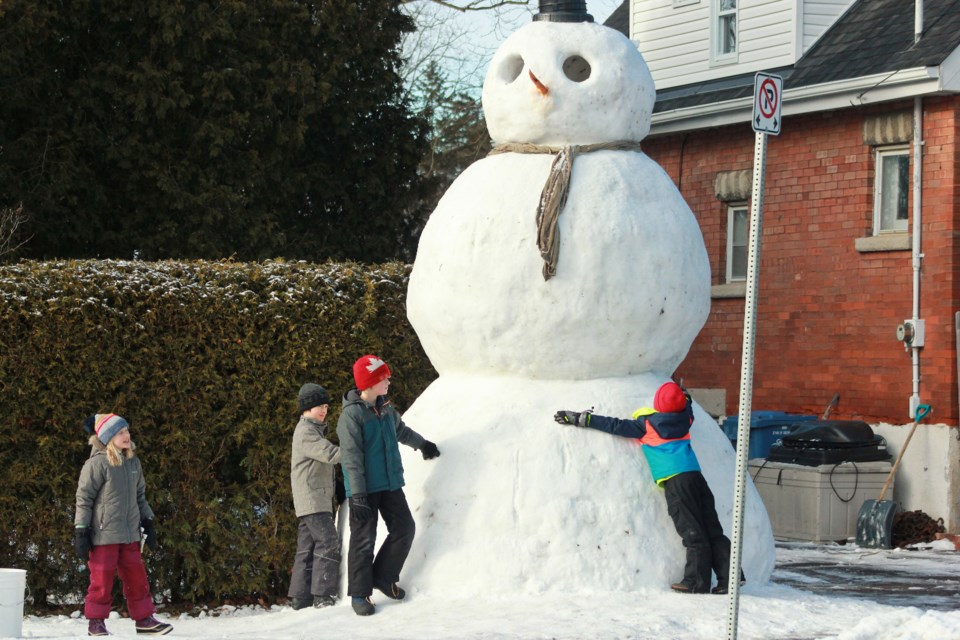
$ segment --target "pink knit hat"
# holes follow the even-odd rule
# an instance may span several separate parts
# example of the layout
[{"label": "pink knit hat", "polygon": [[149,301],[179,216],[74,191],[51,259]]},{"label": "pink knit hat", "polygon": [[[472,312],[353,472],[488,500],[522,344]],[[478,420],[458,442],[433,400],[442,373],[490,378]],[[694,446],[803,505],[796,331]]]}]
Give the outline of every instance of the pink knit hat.
[{"label": "pink knit hat", "polygon": [[390,369],[384,361],[373,355],[365,355],[358,359],[353,366],[353,373],[357,388],[361,391],[372,387],[391,375]]}]

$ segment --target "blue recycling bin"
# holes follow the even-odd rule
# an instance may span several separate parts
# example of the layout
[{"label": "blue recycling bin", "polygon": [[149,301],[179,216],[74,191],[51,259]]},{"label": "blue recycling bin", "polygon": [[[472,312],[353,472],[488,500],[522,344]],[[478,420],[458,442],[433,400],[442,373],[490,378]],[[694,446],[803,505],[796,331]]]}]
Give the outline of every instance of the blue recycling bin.
[{"label": "blue recycling bin", "polygon": [[[796,423],[819,419],[817,415],[791,414],[780,411],[752,411],[751,416],[751,423],[748,455],[749,459],[768,457],[772,446],[790,431],[790,426]],[[736,447],[738,424],[738,414],[724,418],[721,427],[733,446]]]}]

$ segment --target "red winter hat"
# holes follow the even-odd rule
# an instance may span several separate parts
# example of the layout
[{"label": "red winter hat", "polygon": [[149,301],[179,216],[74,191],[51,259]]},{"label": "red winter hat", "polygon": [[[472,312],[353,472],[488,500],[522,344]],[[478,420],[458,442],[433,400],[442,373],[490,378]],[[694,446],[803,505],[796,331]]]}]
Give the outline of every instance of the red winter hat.
[{"label": "red winter hat", "polygon": [[686,407],[686,395],[682,388],[675,382],[668,382],[661,385],[656,392],[654,398],[653,407],[657,412],[670,413],[682,412]]},{"label": "red winter hat", "polygon": [[358,359],[353,366],[353,373],[357,388],[361,391],[372,387],[391,375],[390,369],[384,361],[373,355],[365,355]]}]

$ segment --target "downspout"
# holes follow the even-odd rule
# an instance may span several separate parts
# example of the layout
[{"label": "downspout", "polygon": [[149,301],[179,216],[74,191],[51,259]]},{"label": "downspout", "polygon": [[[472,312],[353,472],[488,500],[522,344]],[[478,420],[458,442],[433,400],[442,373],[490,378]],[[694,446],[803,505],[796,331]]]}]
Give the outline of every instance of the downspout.
[{"label": "downspout", "polygon": [[[921,248],[922,210],[922,161],[923,155],[922,124],[922,98],[918,96],[914,98],[913,137],[914,156],[913,187],[912,263],[913,273],[913,297],[912,314],[913,326],[918,328],[922,326],[920,319],[920,282],[922,253]],[[911,343],[912,375],[912,395],[910,399],[910,415],[911,421],[915,419],[917,408],[920,404],[919,389],[920,382],[919,353],[923,345],[923,340]]]},{"label": "downspout", "polygon": [[915,43],[920,41],[923,29],[923,17],[924,11],[923,0],[915,0]]},{"label": "downspout", "polygon": [[[914,101],[913,134],[914,160],[913,183],[912,267],[913,271],[913,301],[912,312],[913,328],[922,328],[920,317],[920,282],[922,253],[921,248],[922,210],[922,165],[923,151],[922,128],[923,124],[922,113],[922,98],[917,96]],[[922,341],[912,341],[911,347],[912,375],[912,393],[909,404],[910,420],[916,420],[917,410],[920,403],[919,388],[920,384],[919,349],[924,345]],[[923,0],[915,0],[915,44],[921,39],[923,31]]]},{"label": "downspout", "polygon": [[923,0],[914,0],[913,5],[913,40],[914,44],[920,42],[920,38],[923,34]]}]

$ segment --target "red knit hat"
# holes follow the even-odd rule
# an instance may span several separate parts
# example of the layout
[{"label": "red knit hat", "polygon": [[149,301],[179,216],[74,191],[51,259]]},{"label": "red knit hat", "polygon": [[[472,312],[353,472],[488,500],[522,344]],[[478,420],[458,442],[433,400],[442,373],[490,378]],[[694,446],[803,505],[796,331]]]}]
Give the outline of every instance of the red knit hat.
[{"label": "red knit hat", "polygon": [[384,361],[373,355],[365,355],[358,359],[353,366],[353,372],[355,381],[358,389],[362,391],[372,387],[391,375],[390,369]]},{"label": "red knit hat", "polygon": [[656,392],[654,398],[653,407],[658,412],[669,413],[682,412],[686,407],[686,395],[682,388],[676,383],[671,381],[661,385]]}]

